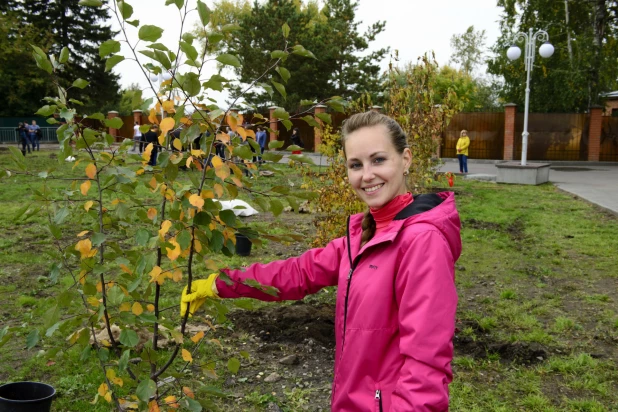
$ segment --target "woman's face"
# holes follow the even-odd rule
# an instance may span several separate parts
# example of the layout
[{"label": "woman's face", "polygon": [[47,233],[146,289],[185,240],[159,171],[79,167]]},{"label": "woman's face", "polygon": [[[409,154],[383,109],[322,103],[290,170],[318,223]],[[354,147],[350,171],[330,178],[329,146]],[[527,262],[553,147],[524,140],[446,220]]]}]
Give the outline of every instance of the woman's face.
[{"label": "woman's face", "polygon": [[465,130],[461,132],[461,136],[463,137],[467,136],[467,130],[466,132]]},{"label": "woman's face", "polygon": [[350,184],[359,197],[371,208],[378,209],[382,207],[395,197],[407,192],[404,173],[408,170],[412,158],[410,150],[406,148],[402,154],[397,152],[388,133],[386,126],[382,125],[364,127],[349,134],[345,140],[346,165]]}]

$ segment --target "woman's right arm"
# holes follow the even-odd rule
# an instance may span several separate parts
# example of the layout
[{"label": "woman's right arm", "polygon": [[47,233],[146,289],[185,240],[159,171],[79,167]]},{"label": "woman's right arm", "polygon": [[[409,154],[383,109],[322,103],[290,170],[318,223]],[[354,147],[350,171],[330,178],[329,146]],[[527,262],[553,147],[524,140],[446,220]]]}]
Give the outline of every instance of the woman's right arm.
[{"label": "woman's right arm", "polygon": [[[266,264],[256,263],[242,270],[222,270],[232,281],[229,286],[221,277],[215,282],[219,297],[226,298],[249,297],[265,301],[298,300],[307,295],[315,293],[327,286],[333,286],[337,284],[340,261],[343,255],[345,246],[344,238],[338,238],[329,243],[325,248],[312,249],[297,257],[276,261]],[[254,287],[247,285],[253,280],[265,286],[271,286],[279,290],[276,296],[270,295]]]}]

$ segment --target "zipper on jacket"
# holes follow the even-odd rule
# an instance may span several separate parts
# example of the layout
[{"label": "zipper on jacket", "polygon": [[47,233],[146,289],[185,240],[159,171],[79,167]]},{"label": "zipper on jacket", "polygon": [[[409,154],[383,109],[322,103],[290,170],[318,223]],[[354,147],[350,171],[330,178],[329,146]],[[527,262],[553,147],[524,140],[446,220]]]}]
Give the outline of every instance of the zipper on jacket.
[{"label": "zipper on jacket", "polygon": [[381,396],[381,392],[378,388],[375,393],[375,399],[377,407],[377,411],[382,412],[383,412],[382,400]]},{"label": "zipper on jacket", "polygon": [[349,296],[352,277],[354,271],[356,266],[357,266],[361,256],[357,256],[355,261],[352,260],[351,247],[350,235],[349,228],[350,220],[350,216],[348,216],[347,227],[347,235],[348,251],[348,255],[350,263],[350,269],[348,273],[347,280],[347,284],[345,300],[344,307],[344,318],[342,340],[342,345],[341,352],[342,354],[345,342],[346,328],[347,320],[348,302]]}]

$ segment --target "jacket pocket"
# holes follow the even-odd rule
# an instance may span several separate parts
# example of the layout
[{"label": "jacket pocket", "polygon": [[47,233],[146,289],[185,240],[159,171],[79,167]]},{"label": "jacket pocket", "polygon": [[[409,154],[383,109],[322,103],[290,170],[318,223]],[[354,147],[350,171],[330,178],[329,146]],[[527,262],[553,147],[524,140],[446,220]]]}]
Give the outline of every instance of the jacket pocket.
[{"label": "jacket pocket", "polygon": [[383,412],[382,399],[382,394],[380,389],[377,389],[375,392],[375,411],[378,412]]}]

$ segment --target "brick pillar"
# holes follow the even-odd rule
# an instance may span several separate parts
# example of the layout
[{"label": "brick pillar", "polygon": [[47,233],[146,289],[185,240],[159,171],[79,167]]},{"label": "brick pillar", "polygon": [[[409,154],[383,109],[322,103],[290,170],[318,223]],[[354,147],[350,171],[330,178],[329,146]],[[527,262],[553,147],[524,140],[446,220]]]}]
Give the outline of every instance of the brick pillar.
[{"label": "brick pillar", "polygon": [[376,112],[381,113],[382,109],[382,108],[383,107],[375,105],[377,106],[373,106],[369,109],[372,111]]},{"label": "brick pillar", "polygon": [[588,142],[589,140],[588,149],[588,161],[599,161],[600,149],[600,144],[602,129],[602,124],[603,106],[594,106],[590,108],[590,116],[589,131]]},{"label": "brick pillar", "polygon": [[[316,117],[316,121],[319,123],[320,127],[314,127],[314,152],[319,152],[319,145],[321,145],[322,141],[322,135],[323,137],[322,131],[323,123],[320,119]],[[314,112],[315,114],[324,113],[326,112],[326,107],[328,106],[322,105],[317,105],[315,108]]]},{"label": "brick pillar", "polygon": [[142,111],[140,110],[134,110],[133,113],[133,120],[134,124],[136,123],[139,125],[143,124],[142,123]]},{"label": "brick pillar", "polygon": [[515,125],[516,112],[517,104],[510,103],[505,105],[505,110],[504,114],[505,118],[504,127],[504,139],[503,160],[513,160],[514,156],[514,147]]},{"label": "brick pillar", "polygon": [[[121,139],[118,135],[118,129],[113,128],[109,127],[108,129],[108,133],[113,136],[115,137],[115,141],[118,142],[122,141],[121,140]],[[112,119],[118,117],[119,113],[116,111],[109,111],[108,114],[108,119]]]},{"label": "brick pillar", "polygon": [[275,106],[271,106],[273,107],[269,107],[269,127],[272,131],[270,132],[269,141],[277,141],[277,133],[276,133],[278,129],[278,121],[274,116],[274,111],[279,107]]}]

